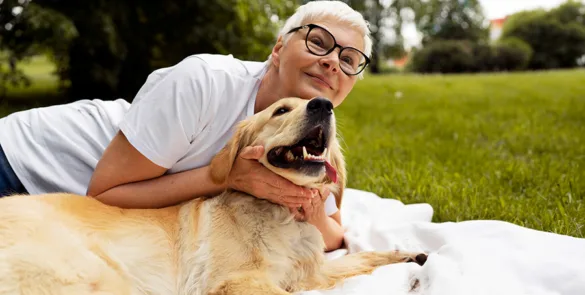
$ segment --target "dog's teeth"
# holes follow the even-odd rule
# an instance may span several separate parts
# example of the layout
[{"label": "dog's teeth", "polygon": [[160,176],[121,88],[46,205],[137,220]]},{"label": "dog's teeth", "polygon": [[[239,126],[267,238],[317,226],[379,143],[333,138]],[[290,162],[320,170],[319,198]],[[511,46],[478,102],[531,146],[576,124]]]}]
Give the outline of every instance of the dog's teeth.
[{"label": "dog's teeth", "polygon": [[303,158],[305,159],[309,158],[307,157],[309,156],[305,146],[302,147],[303,153]]},{"label": "dog's teeth", "polygon": [[285,155],[287,161],[291,162],[294,161],[295,157],[291,150],[289,150]]},{"label": "dog's teeth", "polygon": [[325,148],[322,154],[324,160],[327,159],[329,159],[328,150],[329,149]]}]

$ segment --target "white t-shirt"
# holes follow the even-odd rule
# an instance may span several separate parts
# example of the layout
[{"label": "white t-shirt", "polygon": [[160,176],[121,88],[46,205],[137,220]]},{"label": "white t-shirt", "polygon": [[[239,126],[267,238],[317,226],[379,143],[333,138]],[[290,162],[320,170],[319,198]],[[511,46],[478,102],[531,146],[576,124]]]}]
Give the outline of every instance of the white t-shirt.
[{"label": "white t-shirt", "polygon": [[[135,148],[154,163],[168,169],[167,173],[175,173],[208,165],[215,154],[226,144],[238,122],[253,115],[256,96],[260,82],[266,70],[266,63],[237,60],[230,55],[217,55],[201,54],[187,57],[174,66],[157,70],[150,74],[131,104],[121,99],[113,101],[91,100],[81,100],[68,104],[35,109],[14,113],[0,120],[0,142],[13,169],[29,193],[68,192],[85,195],[92,174],[103,152],[116,133],[121,130]],[[326,201],[326,213],[330,215],[337,211],[333,194]]]}]

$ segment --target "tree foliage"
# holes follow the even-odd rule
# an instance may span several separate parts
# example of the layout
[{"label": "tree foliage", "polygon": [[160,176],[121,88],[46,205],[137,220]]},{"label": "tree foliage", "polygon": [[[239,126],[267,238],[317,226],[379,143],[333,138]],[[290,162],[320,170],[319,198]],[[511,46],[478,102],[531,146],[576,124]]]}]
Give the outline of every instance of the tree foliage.
[{"label": "tree foliage", "polygon": [[[221,0],[215,1],[195,0],[142,1],[134,0],[35,0],[37,10],[31,5],[24,10],[30,20],[46,14],[62,16],[62,23],[69,23],[75,35],[66,42],[48,42],[57,57],[65,49],[67,58],[58,64],[61,80],[70,82],[69,95],[70,100],[98,97],[104,99],[124,98],[131,100],[150,72],[157,68],[169,66],[192,54],[206,53],[232,54],[239,59],[265,60],[269,54],[279,26],[278,20],[290,15],[297,5],[297,1],[277,0],[246,1],[242,0]],[[24,32],[31,35],[30,39],[20,39],[18,43],[28,48],[34,48],[41,41],[39,32],[25,27]],[[2,45],[18,52],[16,43],[7,43],[3,37]],[[9,5],[16,5],[17,0],[5,0],[14,2]],[[60,25],[51,24],[52,29]],[[29,23],[19,22],[24,26]]]},{"label": "tree foliage", "polygon": [[411,6],[415,13],[414,23],[423,36],[422,42],[424,46],[436,40],[467,40],[475,42],[486,42],[489,35],[489,24],[484,14],[483,9],[479,0],[430,0],[426,1],[412,1]]},{"label": "tree foliage", "polygon": [[[423,45],[440,40],[468,40],[476,42],[482,42],[487,40],[489,33],[489,29],[481,6],[478,0],[430,0],[426,1],[412,0],[346,0],[345,2],[363,14],[370,24],[374,43],[372,65],[369,70],[374,73],[379,72],[378,62],[386,58],[401,58],[405,53],[405,43],[402,33],[403,28],[409,24],[413,24],[423,36]],[[392,32],[392,39],[387,36],[385,32]]]},{"label": "tree foliage", "polygon": [[569,68],[577,66],[577,61],[585,55],[585,4],[572,1],[569,1],[564,4],[550,11],[546,11],[541,9],[537,10],[523,11],[510,16],[506,22],[503,29],[502,38],[508,38],[512,37],[520,39],[527,43],[531,47],[534,52],[529,64],[530,69],[540,69]]},{"label": "tree foliage", "polygon": [[415,72],[424,73],[468,73],[487,72],[510,71],[525,70],[532,55],[532,49],[526,43],[521,40],[513,38],[508,38],[494,44],[485,44],[464,40],[438,40],[431,43],[414,53],[409,69]]},{"label": "tree foliage", "polygon": [[0,90],[3,96],[9,84],[14,87],[31,85],[31,80],[15,65],[20,61],[39,54],[47,53],[60,68],[66,67],[68,60],[68,48],[70,40],[76,36],[75,29],[65,16],[56,11],[44,8],[27,0],[4,0],[0,5],[0,50],[2,54],[2,60],[0,70]]}]

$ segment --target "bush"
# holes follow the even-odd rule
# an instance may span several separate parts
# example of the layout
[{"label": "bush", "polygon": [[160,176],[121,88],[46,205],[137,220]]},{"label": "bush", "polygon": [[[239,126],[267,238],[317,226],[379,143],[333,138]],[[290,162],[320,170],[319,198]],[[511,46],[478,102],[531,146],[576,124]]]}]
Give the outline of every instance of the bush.
[{"label": "bush", "polygon": [[472,68],[472,72],[488,72],[493,71],[497,69],[497,65],[495,59],[495,51],[493,47],[487,44],[470,44],[467,46],[471,46],[473,53],[474,65]]},{"label": "bush", "polygon": [[516,71],[525,69],[530,61],[532,54],[532,50],[530,46],[521,40],[514,38],[510,38],[493,45],[472,43],[467,41],[447,40],[432,43],[417,52],[414,53],[409,69],[415,72],[424,73],[465,73],[501,71]]},{"label": "bush", "polygon": [[[577,66],[577,60],[585,54],[585,26],[582,22],[582,17],[574,16],[566,11],[558,11],[546,12],[539,10],[524,12],[511,16],[504,26],[502,38],[506,39],[512,37],[523,40],[532,48],[533,53],[528,65],[529,69],[540,69],[569,68]],[[574,14],[578,14],[577,10]]]},{"label": "bush", "polygon": [[409,65],[410,69],[415,72],[426,73],[457,73],[473,71],[474,66],[473,51],[468,42],[462,41],[441,40],[433,42],[416,52],[415,52]]},{"label": "bush", "polygon": [[523,11],[510,16],[505,23],[500,41],[492,45],[473,43],[469,41],[443,40],[429,43],[421,50],[415,53],[410,69],[417,72],[428,73],[452,73],[475,72],[533,70],[563,68],[569,68],[585,65],[585,3],[570,1],[550,11],[542,9]]},{"label": "bush", "polygon": [[493,48],[494,51],[493,60],[495,70],[500,71],[514,71],[526,69],[533,55],[533,50],[530,45],[518,38],[509,37],[498,42]]}]

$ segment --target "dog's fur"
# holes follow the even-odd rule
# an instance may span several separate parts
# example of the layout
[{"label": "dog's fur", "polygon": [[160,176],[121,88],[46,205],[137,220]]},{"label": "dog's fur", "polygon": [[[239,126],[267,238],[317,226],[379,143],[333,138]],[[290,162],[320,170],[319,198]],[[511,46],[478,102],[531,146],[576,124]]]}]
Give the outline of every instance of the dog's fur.
[{"label": "dog's fur", "polygon": [[[233,190],[228,190],[218,196],[198,199],[167,208],[148,210],[127,210],[105,205],[89,197],[66,194],[24,195],[0,198],[0,294],[288,294],[295,291],[332,288],[347,277],[369,273],[379,266],[392,263],[417,261],[424,264],[425,254],[397,252],[361,252],[330,261],[324,259],[324,243],[318,230],[308,223],[295,220],[289,209]],[[323,169],[316,174],[306,174],[294,169],[275,168],[267,159],[266,153],[276,146],[293,144],[307,126],[307,101],[295,98],[280,100],[267,109],[242,122],[229,143],[212,161],[212,176],[215,181],[223,182],[229,174],[232,165],[241,148],[253,144],[263,144],[267,150],[261,161],[266,167],[300,185],[319,188],[324,184],[334,192],[339,207],[345,183],[345,167],[335,134],[335,122],[332,114],[328,144],[331,162],[339,175],[337,183],[331,183]],[[272,114],[285,105],[290,111],[279,115]]]}]

